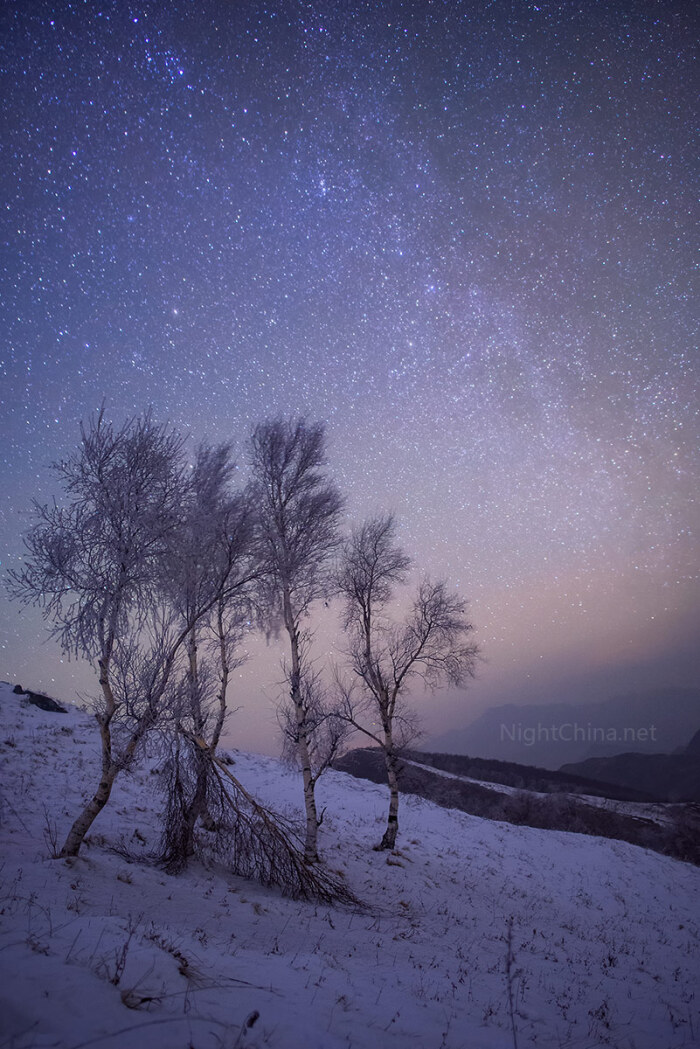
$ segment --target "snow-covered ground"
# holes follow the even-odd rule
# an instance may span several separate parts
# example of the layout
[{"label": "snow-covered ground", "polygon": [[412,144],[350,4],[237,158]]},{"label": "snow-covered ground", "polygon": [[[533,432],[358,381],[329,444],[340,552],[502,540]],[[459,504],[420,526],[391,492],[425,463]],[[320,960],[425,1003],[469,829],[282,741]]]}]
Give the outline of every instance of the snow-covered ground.
[{"label": "snow-covered ground", "polygon": [[[384,788],[331,772],[319,784],[320,803],[327,808],[320,839],[326,861],[368,905],[365,913],[298,902],[201,864],[174,878],[148,863],[130,862],[107,846],[121,841],[145,857],[158,841],[158,779],[147,766],[121,778],[111,804],[95,822],[89,845],[75,862],[50,859],[52,838],[60,842],[97,775],[97,733],[93,722],[79,711],[52,715],[27,704],[4,685],[0,687],[1,836],[0,901],[0,1047],[203,1049],[270,1046],[279,1049],[492,1049],[538,1047],[656,1049],[696,1045],[700,1043],[698,941],[700,869],[619,842],[490,822],[410,797],[402,798],[399,850],[389,855],[370,849],[381,835],[387,801]],[[235,753],[235,773],[255,795],[287,813],[302,810],[298,778],[270,758]]]}]

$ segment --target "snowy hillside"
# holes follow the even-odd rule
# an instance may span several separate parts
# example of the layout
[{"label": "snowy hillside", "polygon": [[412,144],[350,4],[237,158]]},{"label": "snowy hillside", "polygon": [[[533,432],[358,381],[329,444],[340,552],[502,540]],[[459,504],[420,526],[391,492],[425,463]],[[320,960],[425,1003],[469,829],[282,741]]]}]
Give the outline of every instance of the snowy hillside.
[{"label": "snowy hillside", "polygon": [[[2,866],[0,872],[0,1047],[203,1049],[270,1046],[279,1049],[481,1049],[612,1046],[616,1049],[670,1049],[700,1042],[698,911],[700,869],[622,843],[490,822],[403,797],[399,849],[391,855],[370,850],[381,834],[386,805],[384,788],[330,772],[318,787],[326,815],[320,832],[323,856],[367,905],[366,913],[296,902],[215,869],[198,866],[172,878],[147,861],[158,840],[158,778],[147,766],[120,779],[111,804],[98,818],[87,847],[75,862],[50,859],[53,838],[60,842],[97,773],[97,733],[93,722],[83,713],[55,714],[36,709],[4,685],[0,687],[0,737]],[[301,790],[296,777],[270,758],[235,753],[235,773],[253,794],[288,814],[300,810]]]}]

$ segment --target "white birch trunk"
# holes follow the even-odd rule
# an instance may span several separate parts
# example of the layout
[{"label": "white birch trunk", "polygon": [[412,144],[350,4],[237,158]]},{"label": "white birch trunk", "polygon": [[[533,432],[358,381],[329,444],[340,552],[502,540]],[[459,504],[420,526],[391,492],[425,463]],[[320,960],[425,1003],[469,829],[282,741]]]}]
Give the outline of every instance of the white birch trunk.
[{"label": "white birch trunk", "polygon": [[379,847],[380,850],[391,850],[395,849],[398,827],[399,793],[397,771],[397,760],[393,750],[393,736],[390,724],[385,730],[385,747],[384,751],[388,783],[390,791],[390,802],[386,828]]},{"label": "white birch trunk", "polygon": [[315,798],[315,783],[312,772],[307,736],[307,729],[301,691],[301,670],[299,650],[299,636],[292,610],[289,594],[284,592],[284,614],[285,626],[290,638],[292,664],[290,680],[290,695],[295,711],[298,741],[297,745],[302,774],[304,800],[306,819],[304,856],[306,863],[315,863],[319,861],[317,844],[318,830],[318,819]]}]

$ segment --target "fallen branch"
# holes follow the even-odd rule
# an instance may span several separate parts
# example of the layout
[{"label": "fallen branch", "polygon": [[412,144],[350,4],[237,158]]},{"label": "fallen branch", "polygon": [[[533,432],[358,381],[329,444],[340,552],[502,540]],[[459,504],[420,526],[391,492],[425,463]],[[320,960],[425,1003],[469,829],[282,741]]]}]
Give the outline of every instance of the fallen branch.
[{"label": "fallen branch", "polygon": [[211,750],[203,739],[183,731],[182,736],[204,756],[209,763],[207,807],[216,827],[215,832],[207,836],[206,845],[214,854],[224,857],[233,873],[280,889],[283,894],[298,898],[358,907],[363,906],[341,879],[319,864],[309,864],[304,859],[303,840],[291,821],[261,804],[251,795],[220,758]]}]

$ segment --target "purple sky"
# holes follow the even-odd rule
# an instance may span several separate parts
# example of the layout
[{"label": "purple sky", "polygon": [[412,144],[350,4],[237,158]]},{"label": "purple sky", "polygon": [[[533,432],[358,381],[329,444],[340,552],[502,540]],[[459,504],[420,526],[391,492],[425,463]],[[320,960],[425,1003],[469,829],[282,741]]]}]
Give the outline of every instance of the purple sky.
[{"label": "purple sky", "polygon": [[[697,577],[698,398],[691,268],[695,170],[691,5],[670,3],[429,2],[113,3],[4,3],[0,19],[0,64],[3,96],[1,321],[2,375],[0,546],[3,566],[16,566],[31,499],[53,496],[47,463],[76,446],[79,422],[103,401],[116,422],[147,407],[198,438],[232,439],[241,454],[253,423],[279,413],[327,420],[331,466],[349,501],[348,523],[382,507],[395,510],[405,546],[420,568],[450,578],[468,599],[487,662],[466,696],[444,694],[425,708],[427,729],[436,733],[465,722],[491,702],[603,697],[615,691],[698,682],[696,642],[700,596]],[[43,643],[42,621],[1,597],[0,677],[71,698],[76,687],[90,688],[92,676]],[[272,710],[279,652],[257,643],[240,683],[240,742],[275,750]],[[333,647],[327,630],[318,650]]]}]

